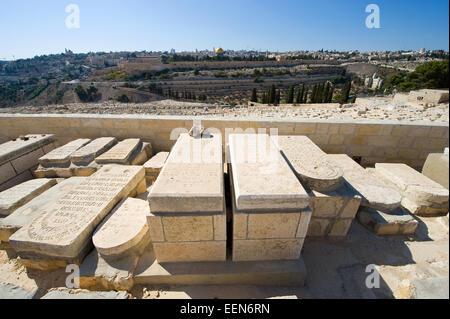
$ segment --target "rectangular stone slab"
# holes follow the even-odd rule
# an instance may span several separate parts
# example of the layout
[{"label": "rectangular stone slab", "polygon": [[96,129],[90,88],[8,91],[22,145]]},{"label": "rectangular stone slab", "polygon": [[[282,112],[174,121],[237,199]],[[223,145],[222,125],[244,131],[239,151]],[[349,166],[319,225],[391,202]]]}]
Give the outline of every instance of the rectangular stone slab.
[{"label": "rectangular stone slab", "polygon": [[[157,180],[153,185],[148,197],[152,214],[177,213],[223,213],[224,209],[223,161],[222,160],[222,139],[220,135],[215,135],[210,138],[195,139],[187,134],[181,134],[173,148]],[[200,156],[203,152],[204,156]]]},{"label": "rectangular stone slab", "polygon": [[96,227],[119,201],[130,194],[144,180],[145,172],[142,167],[136,166],[107,165],[85,180],[72,191],[56,202],[50,211],[38,217],[11,236],[9,242],[23,260],[39,260],[58,260],[69,262],[79,263],[92,246],[91,237]]},{"label": "rectangular stone slab", "polygon": [[343,174],[342,169],[338,166],[313,142],[306,136],[273,136],[272,139],[278,147],[283,155],[302,182],[314,190],[323,191],[331,191],[341,186]]},{"label": "rectangular stone slab", "polygon": [[415,202],[422,205],[444,204],[448,205],[449,191],[439,184],[405,164],[387,163],[376,163],[374,172],[377,176],[393,184],[400,192],[404,196],[411,199]]},{"label": "rectangular stone slab", "polygon": [[254,135],[244,134],[229,134],[229,150],[231,165],[233,172],[232,176],[235,196],[235,204],[238,211],[249,211],[256,210],[261,211],[274,210],[278,211],[283,210],[301,210],[307,207],[309,203],[309,196],[281,154],[276,146],[271,140],[267,134]]},{"label": "rectangular stone slab", "polygon": [[447,189],[449,189],[449,156],[444,154],[433,153],[429,154],[425,163],[422,170],[422,174],[441,185]]},{"label": "rectangular stone slab", "polygon": [[399,207],[401,202],[401,195],[392,187],[388,185],[367,171],[348,156],[344,154],[330,154],[329,157],[343,169],[344,175],[344,181],[349,188],[357,192],[362,198],[361,206],[371,207],[371,208],[388,211],[393,210]]},{"label": "rectangular stone slab", "polygon": [[14,212],[18,208],[28,202],[48,189],[56,184],[56,180],[52,179],[35,179],[23,183],[13,187],[0,193],[0,216],[7,216]]},{"label": "rectangular stone slab", "polygon": [[90,139],[77,139],[51,151],[39,159],[39,163],[44,166],[59,165],[70,164],[70,158],[73,153],[91,141]]},{"label": "rectangular stone slab", "polygon": [[103,138],[98,138],[94,140],[85,146],[75,152],[71,155],[71,159],[72,163],[78,164],[87,163],[94,161],[94,159],[108,150],[117,142],[116,138],[112,137],[101,137]]},{"label": "rectangular stone slab", "polygon": [[54,142],[55,139],[53,134],[30,134],[22,138],[18,138],[14,140],[4,143],[0,145],[0,165],[10,160],[14,159],[32,151],[38,148]]},{"label": "rectangular stone slab", "polygon": [[400,208],[397,209],[388,213],[368,208],[362,208],[358,213],[357,217],[360,223],[377,235],[413,235],[420,223],[412,217],[409,213]]},{"label": "rectangular stone slab", "polygon": [[57,184],[44,192],[13,212],[12,214],[0,221],[0,240],[4,242],[8,242],[11,235],[24,226],[30,223],[33,219],[46,212],[60,199],[86,179],[86,177],[74,177],[65,180]]},{"label": "rectangular stone slab", "polygon": [[142,144],[141,140],[137,138],[130,139],[126,139],[120,142],[108,151],[97,157],[95,161],[100,164],[116,163],[119,164],[126,164],[135,150]]},{"label": "rectangular stone slab", "polygon": [[159,174],[165,163],[169,155],[169,152],[160,152],[154,156],[143,165],[145,169],[146,173],[146,175],[152,175]]}]

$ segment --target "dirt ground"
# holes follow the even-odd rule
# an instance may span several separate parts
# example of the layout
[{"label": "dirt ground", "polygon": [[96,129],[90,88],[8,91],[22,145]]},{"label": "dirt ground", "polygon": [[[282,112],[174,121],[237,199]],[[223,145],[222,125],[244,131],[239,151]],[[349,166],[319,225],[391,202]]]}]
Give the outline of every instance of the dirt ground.
[{"label": "dirt ground", "polygon": [[445,103],[424,105],[408,103],[393,103],[391,98],[366,98],[354,104],[339,105],[335,104],[313,104],[292,105],[282,104],[278,106],[268,105],[249,106],[243,105],[233,107],[215,104],[194,103],[166,100],[138,104],[128,103],[106,102],[94,104],[82,104],[78,103],[63,105],[31,106],[10,108],[0,108],[0,113],[43,114],[49,113],[60,114],[130,114],[198,116],[218,118],[253,118],[298,120],[307,119],[350,120],[375,120],[411,122],[428,122],[449,123],[449,102]]},{"label": "dirt ground", "polygon": [[[151,299],[206,298],[225,298],[240,299],[263,298],[303,299],[316,298],[411,298],[413,293],[411,282],[416,279],[447,277],[448,282],[449,259],[448,217],[416,217],[420,224],[414,236],[377,236],[371,233],[355,220],[345,240],[336,241],[325,239],[307,239],[302,253],[308,273],[305,287],[222,286],[174,286],[155,287],[134,286],[130,294],[135,298]],[[18,263],[15,253],[10,250],[0,250],[0,283],[10,283],[30,291],[39,287],[38,298],[53,288],[64,287],[66,274],[63,269],[57,271],[47,272],[26,269]],[[367,276],[366,266],[374,264],[380,275],[380,288],[368,289],[365,284]]]}]

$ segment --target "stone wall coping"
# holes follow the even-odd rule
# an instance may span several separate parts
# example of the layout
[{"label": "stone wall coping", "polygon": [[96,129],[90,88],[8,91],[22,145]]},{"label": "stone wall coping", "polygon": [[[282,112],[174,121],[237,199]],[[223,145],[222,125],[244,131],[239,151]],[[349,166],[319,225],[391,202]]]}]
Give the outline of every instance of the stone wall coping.
[{"label": "stone wall coping", "polygon": [[110,114],[23,114],[19,113],[15,114],[9,113],[0,113],[0,119],[3,118],[76,118],[99,119],[124,119],[147,120],[180,120],[191,121],[195,120],[210,121],[217,121],[248,122],[270,122],[293,123],[313,123],[336,124],[350,124],[363,125],[367,124],[384,125],[397,125],[420,126],[420,125],[436,127],[449,127],[449,123],[443,122],[433,122],[423,121],[415,122],[388,120],[340,120],[318,119],[293,119],[264,117],[247,117],[243,118],[227,117],[193,116],[163,115]]}]

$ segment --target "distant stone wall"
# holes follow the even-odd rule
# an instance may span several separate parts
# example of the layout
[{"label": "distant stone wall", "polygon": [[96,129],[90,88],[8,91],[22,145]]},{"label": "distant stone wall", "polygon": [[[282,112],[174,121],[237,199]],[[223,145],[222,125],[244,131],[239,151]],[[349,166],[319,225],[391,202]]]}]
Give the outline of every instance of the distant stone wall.
[{"label": "distant stone wall", "polygon": [[[310,138],[327,153],[338,154],[344,153],[354,158],[360,158],[362,166],[371,166],[377,162],[403,162],[417,169],[421,169],[429,153],[441,153],[449,144],[449,123],[428,123],[412,124],[393,121],[353,121],[319,120],[274,120],[262,119],[206,118],[198,117],[204,127],[209,128],[213,127],[222,131],[224,145],[227,141],[227,134],[237,130],[250,132],[260,129],[278,129],[278,135],[306,135]],[[119,139],[139,137],[146,141],[151,142],[155,151],[169,151],[176,141],[170,139],[172,130],[178,128],[189,130],[193,123],[193,118],[185,116],[104,115],[80,114],[61,115],[55,114],[26,115],[16,114],[0,114],[0,142],[25,134],[50,133],[55,134],[60,145],[77,138],[95,138],[105,136],[113,136]]]}]

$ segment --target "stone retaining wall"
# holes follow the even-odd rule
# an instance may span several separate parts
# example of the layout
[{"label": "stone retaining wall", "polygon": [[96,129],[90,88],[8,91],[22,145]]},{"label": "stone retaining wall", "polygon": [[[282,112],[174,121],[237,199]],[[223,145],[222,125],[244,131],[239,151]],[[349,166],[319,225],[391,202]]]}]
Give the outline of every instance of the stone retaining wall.
[{"label": "stone retaining wall", "polygon": [[[226,145],[228,133],[236,133],[236,130],[249,130],[267,129],[268,134],[270,128],[278,129],[278,135],[307,135],[326,152],[336,154],[344,153],[354,158],[361,158],[361,166],[372,166],[377,162],[402,162],[419,169],[422,167],[429,153],[439,153],[449,145],[449,123],[432,123],[426,122],[413,124],[394,121],[355,121],[319,120],[244,119],[196,117],[206,129],[213,127],[221,130]],[[37,115],[19,114],[0,114],[0,143],[21,135],[35,133],[55,133],[60,145],[78,138],[95,138],[105,136],[113,136],[121,139],[139,137],[152,143],[155,152],[164,151],[169,151],[175,142],[177,136],[170,140],[172,130],[178,128],[191,129],[194,118],[185,116],[117,115],[71,114],[41,114]]]}]

